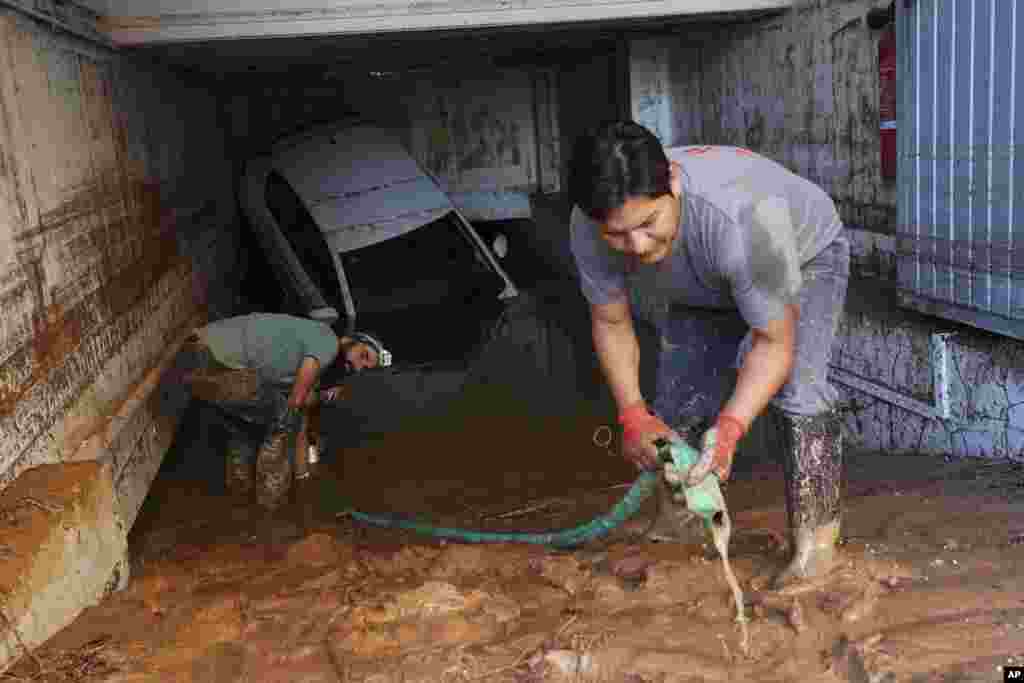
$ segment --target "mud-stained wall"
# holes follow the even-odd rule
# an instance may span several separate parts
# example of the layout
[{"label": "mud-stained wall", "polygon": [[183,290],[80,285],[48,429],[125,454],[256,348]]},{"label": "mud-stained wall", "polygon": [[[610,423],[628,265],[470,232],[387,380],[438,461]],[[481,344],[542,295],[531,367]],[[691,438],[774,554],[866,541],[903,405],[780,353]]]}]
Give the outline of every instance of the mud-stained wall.
[{"label": "mud-stained wall", "polygon": [[[896,290],[889,281],[863,278],[852,282],[845,316],[834,352],[833,366],[840,370],[832,376],[843,390],[846,421],[860,448],[890,452],[923,452],[961,456],[1009,458],[1024,462],[1024,343],[896,307]],[[851,373],[857,384],[868,383],[860,388],[849,385]]]},{"label": "mud-stained wall", "polygon": [[483,220],[529,216],[528,195],[535,192],[555,192],[560,187],[560,151],[557,109],[557,75],[550,70],[448,71],[441,73],[387,73],[372,77],[350,77],[312,85],[276,85],[248,90],[240,83],[227,103],[232,155],[238,163],[266,148],[268,141],[306,125],[351,115],[359,115],[397,130],[414,158],[440,182],[470,219]]},{"label": "mud-stained wall", "polygon": [[793,10],[775,18],[737,26],[692,29],[678,36],[633,41],[630,46],[633,118],[654,130],[666,145],[726,144],[746,147],[776,160],[826,188],[837,201],[846,224],[890,233],[895,219],[895,184],[880,177],[877,54],[878,32],[868,29],[865,18],[871,0],[819,0],[797,3]]},{"label": "mud-stained wall", "polygon": [[442,180],[448,190],[457,192],[503,188],[530,189],[536,186],[538,173],[535,135],[536,129],[532,108],[534,100],[528,73],[520,72],[504,72],[491,75],[460,78],[455,74],[434,75],[404,83],[401,99],[410,121],[410,146],[415,156],[424,161],[426,169]]},{"label": "mud-stained wall", "polygon": [[[234,201],[212,94],[185,86],[177,77],[128,59],[17,14],[0,11],[0,311],[0,489],[29,467],[87,457],[113,457],[116,477],[139,502],[174,432],[174,414],[163,414],[158,400],[169,392],[135,391],[186,324],[202,314],[205,293],[219,283],[204,281],[201,272],[232,272],[225,237],[233,219]],[[117,435],[117,444],[103,443],[84,454],[80,447],[97,434]],[[189,254],[222,261],[215,271]],[[115,413],[130,429],[111,428]],[[119,411],[129,396],[138,410]],[[180,409],[181,400],[163,407]]]}]

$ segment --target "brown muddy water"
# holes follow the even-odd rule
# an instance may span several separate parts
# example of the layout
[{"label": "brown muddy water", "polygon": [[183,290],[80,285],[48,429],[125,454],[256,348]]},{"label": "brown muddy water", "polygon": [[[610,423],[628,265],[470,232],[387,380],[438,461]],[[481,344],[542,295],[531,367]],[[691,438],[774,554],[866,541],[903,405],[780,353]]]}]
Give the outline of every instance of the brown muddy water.
[{"label": "brown muddy water", "polygon": [[[132,534],[133,575],[129,587],[95,606],[8,674],[10,680],[254,682],[628,681],[633,682],[747,681],[1003,681],[1000,666],[1024,663],[1024,470],[1020,464],[861,453],[848,454],[842,564],[828,579],[783,592],[770,592],[766,584],[786,558],[782,474],[773,454],[743,454],[725,491],[732,515],[731,561],[746,595],[751,649],[743,656],[732,596],[709,538],[657,544],[639,538],[653,507],[612,538],[576,552],[553,552],[541,547],[444,543],[407,533],[363,527],[320,510],[311,486],[300,487],[287,507],[267,515],[251,502],[230,500],[210,478],[221,470],[213,455],[185,445],[184,457],[211,459],[213,467],[185,468],[158,478]],[[625,463],[592,443],[593,430],[606,422],[606,412],[579,405],[564,414],[541,416],[514,405],[495,410],[484,402],[326,457],[316,477],[336,479],[341,496],[368,512],[398,512],[450,525],[495,530],[541,530],[575,525],[608,510],[635,475]]]}]

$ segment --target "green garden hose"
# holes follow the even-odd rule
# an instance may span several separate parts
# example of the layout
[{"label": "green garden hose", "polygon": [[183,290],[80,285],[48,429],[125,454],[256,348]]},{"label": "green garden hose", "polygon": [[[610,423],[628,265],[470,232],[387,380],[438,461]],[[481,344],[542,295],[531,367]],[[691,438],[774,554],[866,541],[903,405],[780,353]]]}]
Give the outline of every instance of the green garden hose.
[{"label": "green garden hose", "polygon": [[[582,525],[558,531],[533,533],[527,532],[492,532],[445,527],[392,515],[367,513],[339,506],[335,482],[326,479],[321,482],[321,506],[373,526],[412,531],[438,538],[449,539],[467,543],[516,543],[542,545],[558,549],[575,548],[605,536],[639,511],[644,501],[654,493],[661,476],[661,469],[641,473],[621,500],[608,512]],[[707,526],[724,506],[716,475],[709,475],[700,485],[686,489],[686,500],[689,508],[703,517]],[[698,460],[700,454],[684,442],[663,442],[660,446],[659,454],[663,462],[671,460],[684,472]]]}]

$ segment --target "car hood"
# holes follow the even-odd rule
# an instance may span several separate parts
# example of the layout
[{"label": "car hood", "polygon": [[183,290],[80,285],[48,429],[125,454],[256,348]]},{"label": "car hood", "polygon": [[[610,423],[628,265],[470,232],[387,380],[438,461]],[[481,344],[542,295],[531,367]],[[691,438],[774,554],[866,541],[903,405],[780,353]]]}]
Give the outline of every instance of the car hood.
[{"label": "car hood", "polygon": [[396,237],[436,220],[456,208],[430,175],[424,172],[391,132],[371,124],[338,124],[313,130],[276,147],[273,156],[273,165],[295,189],[319,226],[332,250],[338,252],[348,252]]}]

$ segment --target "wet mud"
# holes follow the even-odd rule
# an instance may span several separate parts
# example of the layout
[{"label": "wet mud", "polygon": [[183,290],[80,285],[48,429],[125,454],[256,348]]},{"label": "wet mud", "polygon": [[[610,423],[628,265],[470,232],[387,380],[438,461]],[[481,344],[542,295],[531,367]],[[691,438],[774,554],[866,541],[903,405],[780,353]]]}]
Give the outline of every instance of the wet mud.
[{"label": "wet mud", "polygon": [[[772,454],[744,454],[725,490],[732,519],[731,562],[746,597],[750,651],[744,655],[731,592],[711,540],[656,544],[639,537],[650,519],[637,519],[608,541],[572,552],[553,552],[540,547],[443,543],[404,532],[360,527],[350,520],[322,515],[310,487],[296,489],[290,501],[272,514],[223,493],[223,461],[160,475],[131,536],[133,576],[127,588],[94,607],[9,672],[15,680],[261,682],[409,681],[796,681],[1002,681],[998,667],[1024,661],[1024,471],[1019,464],[849,452],[840,562],[829,576],[774,592],[769,583],[788,555],[782,470]],[[351,504],[369,512],[399,512],[451,525],[498,530],[544,530],[577,524],[611,507],[635,476],[627,465],[592,443],[592,434],[606,416],[585,406],[565,415],[536,415],[517,405],[478,407],[433,420],[341,452],[325,453],[315,477],[334,477]]]}]

